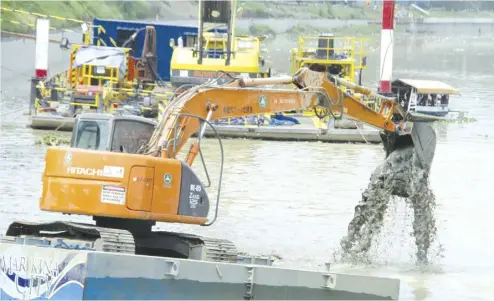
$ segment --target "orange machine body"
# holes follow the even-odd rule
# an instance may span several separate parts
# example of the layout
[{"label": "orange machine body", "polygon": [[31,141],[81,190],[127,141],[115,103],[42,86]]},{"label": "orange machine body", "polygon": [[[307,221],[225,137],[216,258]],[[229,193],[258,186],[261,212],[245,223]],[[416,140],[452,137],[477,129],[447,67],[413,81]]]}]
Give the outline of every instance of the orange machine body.
[{"label": "orange machine body", "polygon": [[[40,204],[41,210],[130,220],[135,219],[156,222],[171,222],[208,225],[209,200],[203,185],[190,167],[199,151],[200,138],[192,144],[185,162],[176,158],[178,153],[200,125],[198,117],[211,121],[222,118],[309,109],[319,106],[365,122],[389,133],[401,132],[403,121],[392,122],[393,115],[404,115],[395,101],[383,101],[378,113],[340,90],[338,86],[327,79],[325,73],[315,72],[305,68],[292,77],[261,79],[239,79],[222,86],[199,86],[191,88],[170,101],[159,124],[147,129],[153,132],[140,154],[124,152],[133,148],[120,145],[120,153],[113,148],[96,146],[100,150],[91,150],[96,145],[106,145],[121,144],[119,137],[129,135],[139,139],[146,135],[145,130],[131,135],[114,129],[110,141],[87,143],[80,148],[48,149],[43,179],[43,194]],[[294,82],[302,87],[297,90],[259,87],[268,84],[289,84]],[[80,139],[79,128],[86,128],[80,118],[73,136],[73,146],[77,146]],[[95,126],[98,118],[107,121],[125,117],[106,117],[97,114],[94,120],[87,119],[88,125]],[[99,129],[96,134],[91,134],[99,140],[108,139],[105,130]],[[119,120],[108,127],[118,129]],[[143,122],[136,119],[133,128]]]},{"label": "orange machine body", "polygon": [[46,155],[46,163],[43,179],[43,191],[40,203],[40,210],[75,214],[170,222],[194,224],[202,224],[206,222],[209,209],[209,202],[204,188],[193,172],[179,160],[123,153],[98,151],[73,148],[49,148]]}]

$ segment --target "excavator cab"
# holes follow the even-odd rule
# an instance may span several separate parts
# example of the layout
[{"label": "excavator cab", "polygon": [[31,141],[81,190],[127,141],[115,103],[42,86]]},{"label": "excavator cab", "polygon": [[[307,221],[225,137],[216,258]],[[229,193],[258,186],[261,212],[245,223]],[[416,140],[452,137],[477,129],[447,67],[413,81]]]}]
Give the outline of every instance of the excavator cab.
[{"label": "excavator cab", "polygon": [[156,122],[143,117],[130,115],[122,115],[83,113],[77,117],[71,140],[71,147],[76,148],[104,151],[121,152],[134,154],[138,153],[140,147],[148,142],[155,130]]}]

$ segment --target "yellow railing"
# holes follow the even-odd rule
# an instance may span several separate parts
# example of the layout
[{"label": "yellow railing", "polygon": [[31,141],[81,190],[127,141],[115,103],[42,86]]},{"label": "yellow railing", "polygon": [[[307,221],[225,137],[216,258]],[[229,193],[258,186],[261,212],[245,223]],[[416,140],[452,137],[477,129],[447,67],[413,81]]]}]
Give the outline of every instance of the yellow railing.
[{"label": "yellow railing", "polygon": [[[359,80],[355,76],[357,70],[361,70],[367,67],[367,62],[364,62],[364,58],[370,53],[366,49],[367,44],[371,38],[354,37],[348,36],[325,36],[311,37],[303,36],[298,38],[298,47],[291,50],[291,70],[293,74],[302,67],[313,64],[324,65],[338,65],[342,67],[340,75],[346,80],[355,83]],[[373,100],[368,99],[359,95],[362,103],[376,110],[379,108],[378,104]],[[339,86],[343,90],[353,94],[354,91],[344,86]],[[314,116],[314,112],[304,112],[304,115],[310,116]]]},{"label": "yellow railing", "polygon": [[[299,37],[298,42],[298,48],[294,50],[295,57],[295,61],[299,61],[314,60],[318,61],[322,64],[327,63],[331,63],[345,61],[351,61],[355,69],[365,68],[366,67],[363,63],[363,58],[370,53],[365,50],[365,45],[367,41],[370,41],[370,38],[365,38],[349,37],[345,36],[341,37],[330,37],[322,36],[320,37]],[[322,46],[318,44],[324,44],[327,46]],[[329,46],[333,43],[333,47]]]},{"label": "yellow railing", "polygon": [[[88,107],[97,108],[99,107],[100,97],[99,95],[95,95],[95,101],[92,103],[82,103],[72,102],[68,102],[66,103],[73,106],[77,106]],[[42,112],[44,107],[40,105],[41,100],[37,98],[35,100],[35,114],[38,113]],[[58,104],[61,102],[57,101],[47,100],[45,102],[51,105],[54,104]]]},{"label": "yellow railing", "polygon": [[105,67],[105,75],[96,75],[95,72],[96,66],[87,64],[77,68],[81,71],[80,76],[77,72],[75,80],[78,84],[82,78],[82,85],[94,86],[94,82],[96,81],[98,86],[103,86],[106,81],[109,81],[113,83],[117,83],[120,78],[120,72],[119,68],[113,67]]},{"label": "yellow railing", "polygon": [[71,60],[70,65],[72,68],[71,72],[70,85],[74,88],[79,84],[91,86],[94,86],[94,81],[96,81],[98,86],[102,86],[104,82],[109,81],[114,84],[125,81],[127,78],[129,67],[128,65],[130,48],[121,48],[125,53],[125,58],[127,66],[126,73],[122,80],[121,78],[120,69],[116,67],[109,67],[105,66],[105,75],[99,75],[95,74],[95,66],[91,64],[85,64],[81,66],[77,67],[73,67],[75,62],[75,55],[77,51],[82,45],[73,45],[73,47],[70,60]]},{"label": "yellow railing", "polygon": [[[74,93],[83,93],[94,92],[89,89],[79,88],[80,89],[75,89],[64,87],[59,87],[47,88],[42,85],[38,85],[37,88],[40,89],[42,95],[45,100],[45,102],[51,105],[54,104],[61,103],[60,99],[57,101],[49,99],[51,91],[64,92],[64,102],[74,106],[84,106],[96,108],[99,106],[99,102],[103,101],[107,107],[111,109],[113,103],[120,103],[120,100],[132,96],[145,96],[154,97],[157,101],[166,106],[173,93],[171,92],[158,93],[151,91],[147,91],[139,89],[122,88],[114,89],[111,87],[104,87],[102,93],[95,93],[95,101],[92,103],[79,103],[70,101],[71,97]],[[40,113],[43,107],[40,103],[41,99],[35,98],[35,112]],[[151,108],[143,108],[143,110],[148,110]]]}]

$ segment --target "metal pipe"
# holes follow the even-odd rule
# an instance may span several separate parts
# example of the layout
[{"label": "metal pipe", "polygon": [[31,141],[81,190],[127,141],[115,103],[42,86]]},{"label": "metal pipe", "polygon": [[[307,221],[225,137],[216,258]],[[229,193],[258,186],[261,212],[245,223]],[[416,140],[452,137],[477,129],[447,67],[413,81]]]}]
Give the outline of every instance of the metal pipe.
[{"label": "metal pipe", "polygon": [[239,83],[241,87],[250,87],[264,85],[285,84],[292,84],[293,82],[293,77],[291,76],[278,76],[280,77],[262,78],[242,78]]},{"label": "metal pipe", "polygon": [[337,77],[332,77],[338,84],[346,86],[359,92],[365,95],[370,96],[374,96],[374,97],[386,100],[396,100],[393,98],[387,97],[376,93],[367,88],[360,86],[356,84]]},{"label": "metal pipe", "polygon": [[[207,126],[206,122],[202,127],[199,134],[198,139],[199,142],[200,140],[203,136],[205,132],[206,128],[206,124]],[[207,115],[205,120],[210,121],[213,113],[213,109],[210,109]]]},{"label": "metal pipe", "polygon": [[[2,36],[19,38],[26,39],[36,40],[36,36],[27,34],[17,33],[6,31],[1,31],[1,34]],[[49,42],[52,43],[56,44],[60,44],[60,42],[59,40],[49,39]]]}]

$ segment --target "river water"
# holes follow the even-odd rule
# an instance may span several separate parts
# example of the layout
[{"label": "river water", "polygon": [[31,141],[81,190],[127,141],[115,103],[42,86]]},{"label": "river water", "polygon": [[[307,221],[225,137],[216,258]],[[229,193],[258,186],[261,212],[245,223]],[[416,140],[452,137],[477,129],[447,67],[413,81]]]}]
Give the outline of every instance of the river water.
[{"label": "river water", "polygon": [[[494,235],[490,228],[493,208],[490,172],[494,169],[494,161],[489,156],[494,153],[494,93],[491,86],[494,81],[493,31],[483,31],[481,37],[472,37],[457,26],[452,30],[426,36],[399,36],[395,42],[394,78],[412,77],[442,80],[460,89],[463,96],[451,98],[452,109],[469,111],[469,116],[478,119],[472,124],[437,124],[438,143],[431,173],[431,186],[437,198],[438,207],[436,211],[438,240],[434,247],[439,254],[425,270],[414,267],[415,244],[411,235],[413,213],[401,200],[395,200],[386,216],[384,229],[374,250],[375,262],[372,266],[351,266],[334,263],[332,271],[401,278],[401,300],[436,300],[440,299],[491,300],[494,295]],[[333,261],[332,255],[346,231],[349,221],[373,170],[385,157],[380,145],[368,145],[223,140],[225,155],[219,220],[209,228],[160,224],[161,229],[192,231],[200,234],[231,239],[243,251],[256,254],[276,253],[282,257],[278,265],[308,269],[322,269],[324,263]],[[2,41],[1,58],[2,85],[0,171],[0,232],[4,232],[9,223],[15,219],[48,220],[88,220],[88,218],[46,213],[38,211],[45,147],[34,146],[35,140],[47,133],[25,128],[29,86],[27,79],[34,71],[34,43],[30,41]],[[268,59],[279,72],[288,72],[288,48],[296,45],[281,35],[266,43],[269,50]],[[220,153],[217,141],[209,139],[202,142],[207,164],[214,181],[218,179]],[[364,84],[376,88],[378,78],[379,48],[369,56],[369,68],[364,71]],[[56,72],[67,66],[68,56],[52,45],[50,56],[50,72]],[[211,199],[216,192],[210,189]]]}]

